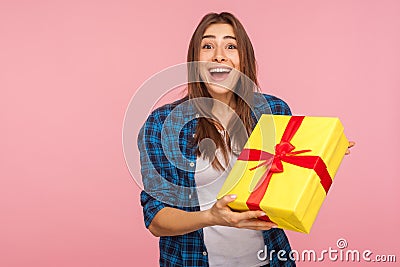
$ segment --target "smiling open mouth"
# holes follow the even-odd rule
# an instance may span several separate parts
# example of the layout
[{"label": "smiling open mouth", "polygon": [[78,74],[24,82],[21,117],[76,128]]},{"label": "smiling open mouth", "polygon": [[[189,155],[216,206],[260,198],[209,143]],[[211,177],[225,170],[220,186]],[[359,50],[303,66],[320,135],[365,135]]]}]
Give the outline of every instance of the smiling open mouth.
[{"label": "smiling open mouth", "polygon": [[226,79],[231,71],[231,68],[217,67],[219,68],[213,68],[209,69],[209,74],[210,72],[211,78],[215,81],[222,81]]}]

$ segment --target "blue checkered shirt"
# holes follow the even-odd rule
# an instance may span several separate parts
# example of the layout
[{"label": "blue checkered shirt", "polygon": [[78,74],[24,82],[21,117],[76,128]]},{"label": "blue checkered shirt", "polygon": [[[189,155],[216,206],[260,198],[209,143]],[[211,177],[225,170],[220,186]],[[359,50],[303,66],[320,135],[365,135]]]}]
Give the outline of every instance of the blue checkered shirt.
[{"label": "blue checkered shirt", "polygon": [[[197,144],[193,142],[199,115],[187,97],[169,104],[165,105],[152,112],[141,129],[138,138],[138,145],[140,153],[141,170],[144,189],[141,193],[141,204],[143,208],[145,226],[148,228],[156,214],[165,207],[171,207],[190,212],[200,210],[198,202],[195,183],[196,155]],[[182,266],[193,267],[208,266],[208,255],[203,236],[203,229],[186,234],[175,236],[162,236],[159,241],[160,257],[160,267],[175,267]],[[270,260],[270,266],[295,266],[294,262],[289,259],[288,255],[291,250],[287,237],[283,230],[277,228],[262,232],[267,251],[275,251]],[[268,114],[291,115],[291,111],[286,103],[280,99],[270,95],[255,93],[252,111],[254,126],[262,114]],[[286,254],[278,254],[288,259],[282,262],[276,253],[281,250],[285,250]]]}]

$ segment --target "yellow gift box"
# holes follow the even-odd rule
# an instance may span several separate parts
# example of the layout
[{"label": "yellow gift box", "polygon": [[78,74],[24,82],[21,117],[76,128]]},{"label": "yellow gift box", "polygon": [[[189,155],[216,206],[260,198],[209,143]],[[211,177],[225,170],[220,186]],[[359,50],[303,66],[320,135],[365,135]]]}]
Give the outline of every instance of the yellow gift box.
[{"label": "yellow gift box", "polygon": [[228,205],[234,210],[240,211],[253,210],[263,210],[267,215],[262,219],[271,221],[277,224],[279,228],[287,229],[305,233],[309,233],[313,223],[331,185],[332,181],[347,150],[349,143],[344,134],[343,126],[338,118],[271,115],[263,114],[248,140],[227,178],[218,195],[218,199],[228,194],[237,194],[236,200]]}]

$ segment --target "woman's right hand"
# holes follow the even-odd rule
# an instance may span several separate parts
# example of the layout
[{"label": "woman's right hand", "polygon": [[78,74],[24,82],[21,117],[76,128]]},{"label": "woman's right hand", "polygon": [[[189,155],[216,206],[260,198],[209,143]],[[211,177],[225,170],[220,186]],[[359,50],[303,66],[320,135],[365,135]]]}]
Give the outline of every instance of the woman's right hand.
[{"label": "woman's right hand", "polygon": [[236,212],[231,210],[228,206],[228,204],[236,199],[236,195],[227,195],[217,201],[207,212],[213,225],[218,225],[234,227],[239,228],[243,228],[255,230],[268,230],[272,228],[277,228],[276,224],[258,219],[266,214],[262,211],[252,211]]}]

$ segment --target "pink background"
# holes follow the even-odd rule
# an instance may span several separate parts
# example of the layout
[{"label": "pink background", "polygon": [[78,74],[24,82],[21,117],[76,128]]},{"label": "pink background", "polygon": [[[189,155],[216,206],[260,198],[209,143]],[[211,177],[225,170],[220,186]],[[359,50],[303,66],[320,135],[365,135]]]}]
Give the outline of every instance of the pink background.
[{"label": "pink background", "polygon": [[[243,22],[252,40],[258,61],[260,82],[263,90],[286,100],[294,113],[318,116],[339,116],[345,126],[347,136],[358,143],[342,165],[310,235],[287,232],[293,248],[299,250],[336,248],[337,238],[346,238],[350,249],[369,249],[376,254],[395,254],[400,262],[399,223],[399,175],[394,173],[398,164],[399,126],[400,51],[400,1],[357,1],[353,0],[329,1],[147,1],[10,1],[0,1],[0,114],[1,118],[0,241],[0,266],[10,267],[35,266],[156,266],[158,261],[157,241],[144,227],[139,199],[139,189],[125,166],[121,137],[124,112],[135,91],[150,76],[168,66],[184,62],[190,37],[201,17],[211,11],[231,11]],[[345,262],[298,263],[298,266],[343,266]],[[362,266],[366,263],[348,263],[352,266]]]}]

